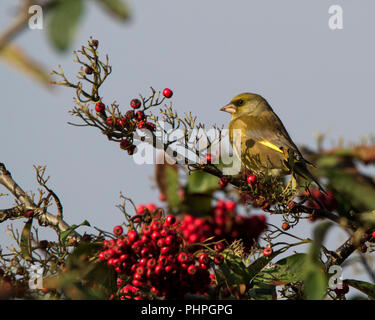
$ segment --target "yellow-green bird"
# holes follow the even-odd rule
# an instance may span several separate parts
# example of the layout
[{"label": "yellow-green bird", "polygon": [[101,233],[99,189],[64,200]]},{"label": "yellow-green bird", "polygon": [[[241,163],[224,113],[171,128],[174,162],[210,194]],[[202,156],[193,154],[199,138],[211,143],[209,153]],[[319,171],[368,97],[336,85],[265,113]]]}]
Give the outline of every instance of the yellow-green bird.
[{"label": "yellow-green bird", "polygon": [[242,163],[247,169],[261,171],[267,171],[269,174],[277,176],[291,174],[296,174],[309,181],[314,181],[318,186],[321,191],[325,192],[323,188],[307,168],[307,164],[312,164],[305,159],[291,138],[280,119],[274,112],[270,105],[262,96],[252,93],[243,93],[236,96],[225,106],[220,109],[231,114],[232,118],[229,124],[229,136],[230,142],[234,151],[241,160]]}]

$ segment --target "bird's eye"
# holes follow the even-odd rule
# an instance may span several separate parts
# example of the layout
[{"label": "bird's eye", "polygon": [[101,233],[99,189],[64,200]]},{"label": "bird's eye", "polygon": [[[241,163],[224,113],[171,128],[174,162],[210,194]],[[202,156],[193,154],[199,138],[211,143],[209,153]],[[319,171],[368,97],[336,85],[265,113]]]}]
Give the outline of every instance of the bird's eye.
[{"label": "bird's eye", "polygon": [[238,106],[242,106],[244,102],[241,98],[240,100],[237,101],[236,105]]}]

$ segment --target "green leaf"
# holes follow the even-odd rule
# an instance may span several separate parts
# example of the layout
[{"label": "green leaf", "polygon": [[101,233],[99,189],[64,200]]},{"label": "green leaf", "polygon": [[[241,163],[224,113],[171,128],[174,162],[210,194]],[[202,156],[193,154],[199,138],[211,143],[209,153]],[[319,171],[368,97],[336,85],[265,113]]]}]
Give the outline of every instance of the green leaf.
[{"label": "green leaf", "polygon": [[318,225],[314,230],[314,240],[310,247],[306,260],[304,276],[304,280],[305,288],[304,292],[305,296],[308,300],[319,300],[325,298],[328,282],[328,278],[324,271],[324,266],[320,260],[320,253],[325,236],[328,230],[333,224],[329,222],[325,222]]},{"label": "green leaf", "polygon": [[63,244],[64,243],[69,235],[76,229],[81,226],[90,226],[89,222],[86,219],[85,221],[78,225],[73,224],[66,230],[60,234],[60,240]]},{"label": "green leaf", "polygon": [[192,194],[195,193],[211,193],[219,188],[219,178],[215,176],[200,170],[199,171],[195,171],[191,173],[188,178],[187,185],[187,189],[188,193]]},{"label": "green leaf", "polygon": [[232,285],[237,284],[249,284],[252,279],[276,256],[282,252],[280,250],[274,252],[268,257],[262,256],[247,266],[241,258],[230,253],[224,254],[225,258],[224,263],[220,267],[220,269],[224,274],[228,283]]},{"label": "green leaf", "polygon": [[128,7],[123,0],[98,0],[96,1],[103,5],[106,10],[112,15],[117,18],[124,21],[128,20],[130,17],[130,12]]},{"label": "green leaf", "polygon": [[249,275],[249,278],[252,279],[274,258],[283,252],[280,250],[276,251],[275,251],[268,257],[262,256],[257,259],[253,262],[247,267],[247,271]]},{"label": "green leaf", "polygon": [[[116,276],[115,271],[104,262],[93,261],[89,262],[87,258],[94,256],[98,251],[102,250],[102,245],[97,243],[87,243],[83,242],[77,246],[74,250],[68,257],[66,261],[66,266],[68,270],[63,275],[60,285],[64,289],[69,291],[69,288],[74,287],[79,291],[79,295],[81,299],[107,299],[110,293],[116,291]],[[82,280],[90,280],[96,284],[96,288],[86,287],[82,284]]]},{"label": "green leaf", "polygon": [[304,278],[304,269],[306,261],[307,254],[301,253],[297,253],[287,257],[280,260],[274,264],[269,267],[264,268],[261,272],[258,273],[254,279],[254,282],[262,283],[261,282],[274,285],[282,285],[293,282],[302,281]]},{"label": "green leaf", "polygon": [[1,59],[11,66],[14,67],[27,75],[40,82],[47,87],[51,89],[51,79],[49,73],[37,62],[28,56],[24,50],[17,46],[13,44],[7,44],[4,48],[0,49],[0,59]]},{"label": "green leaf", "polygon": [[223,273],[225,277],[228,284],[233,285],[248,284],[251,279],[247,270],[246,266],[240,257],[234,255],[228,252],[225,256],[224,263],[220,267],[220,269]]},{"label": "green leaf", "polygon": [[180,203],[179,188],[179,179],[178,172],[174,168],[170,166],[166,166],[165,169],[165,180],[166,198],[171,209],[173,210],[178,209]]},{"label": "green leaf", "polygon": [[311,262],[318,261],[320,255],[320,251],[326,234],[328,230],[332,225],[332,223],[330,222],[325,222],[320,224],[314,228],[314,240],[311,245],[310,248],[308,258],[309,258]]},{"label": "green leaf", "polygon": [[21,252],[25,260],[30,260],[32,259],[31,254],[31,228],[33,219],[30,219],[26,222],[21,234],[20,242],[19,247],[20,245]]},{"label": "green leaf", "polygon": [[55,48],[61,51],[64,51],[68,49],[77,31],[79,22],[83,12],[84,7],[83,4],[83,0],[58,0],[55,6],[51,9],[50,16],[49,24],[47,28],[50,39]]},{"label": "green leaf", "polygon": [[348,279],[344,281],[344,282],[356,289],[367,295],[369,298],[374,299],[375,299],[375,285],[364,281],[361,281],[352,279]]},{"label": "green leaf", "polygon": [[323,270],[325,265],[317,263],[315,264],[307,264],[306,266],[304,279],[305,289],[305,295],[306,299],[311,300],[321,300],[325,298],[327,288],[327,284],[328,280]]}]

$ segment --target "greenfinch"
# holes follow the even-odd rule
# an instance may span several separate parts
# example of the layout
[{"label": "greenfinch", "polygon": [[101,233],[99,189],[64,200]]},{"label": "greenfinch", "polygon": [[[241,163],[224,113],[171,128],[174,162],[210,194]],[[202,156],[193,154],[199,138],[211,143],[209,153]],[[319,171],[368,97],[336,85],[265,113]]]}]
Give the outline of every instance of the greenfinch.
[{"label": "greenfinch", "polygon": [[252,93],[243,93],[236,96],[225,106],[219,110],[231,113],[232,118],[229,124],[229,139],[235,153],[239,158],[246,169],[253,171],[258,171],[265,172],[273,176],[281,176],[289,174],[300,176],[309,181],[314,181],[321,191],[325,192],[323,188],[312,174],[308,171],[307,164],[311,164],[302,155],[298,148],[292,140],[280,119],[274,112],[270,105],[262,96]]}]

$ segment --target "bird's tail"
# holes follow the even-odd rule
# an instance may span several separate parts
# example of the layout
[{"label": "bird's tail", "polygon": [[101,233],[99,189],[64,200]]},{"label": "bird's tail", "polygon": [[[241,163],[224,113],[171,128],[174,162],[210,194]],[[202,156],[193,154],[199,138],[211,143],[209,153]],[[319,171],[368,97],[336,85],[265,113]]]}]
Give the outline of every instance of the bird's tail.
[{"label": "bird's tail", "polygon": [[306,163],[296,162],[294,168],[295,173],[299,175],[304,178],[304,179],[313,181],[318,187],[320,191],[327,195],[327,193],[323,187],[322,187],[318,181],[310,172],[307,168],[305,164]]}]

